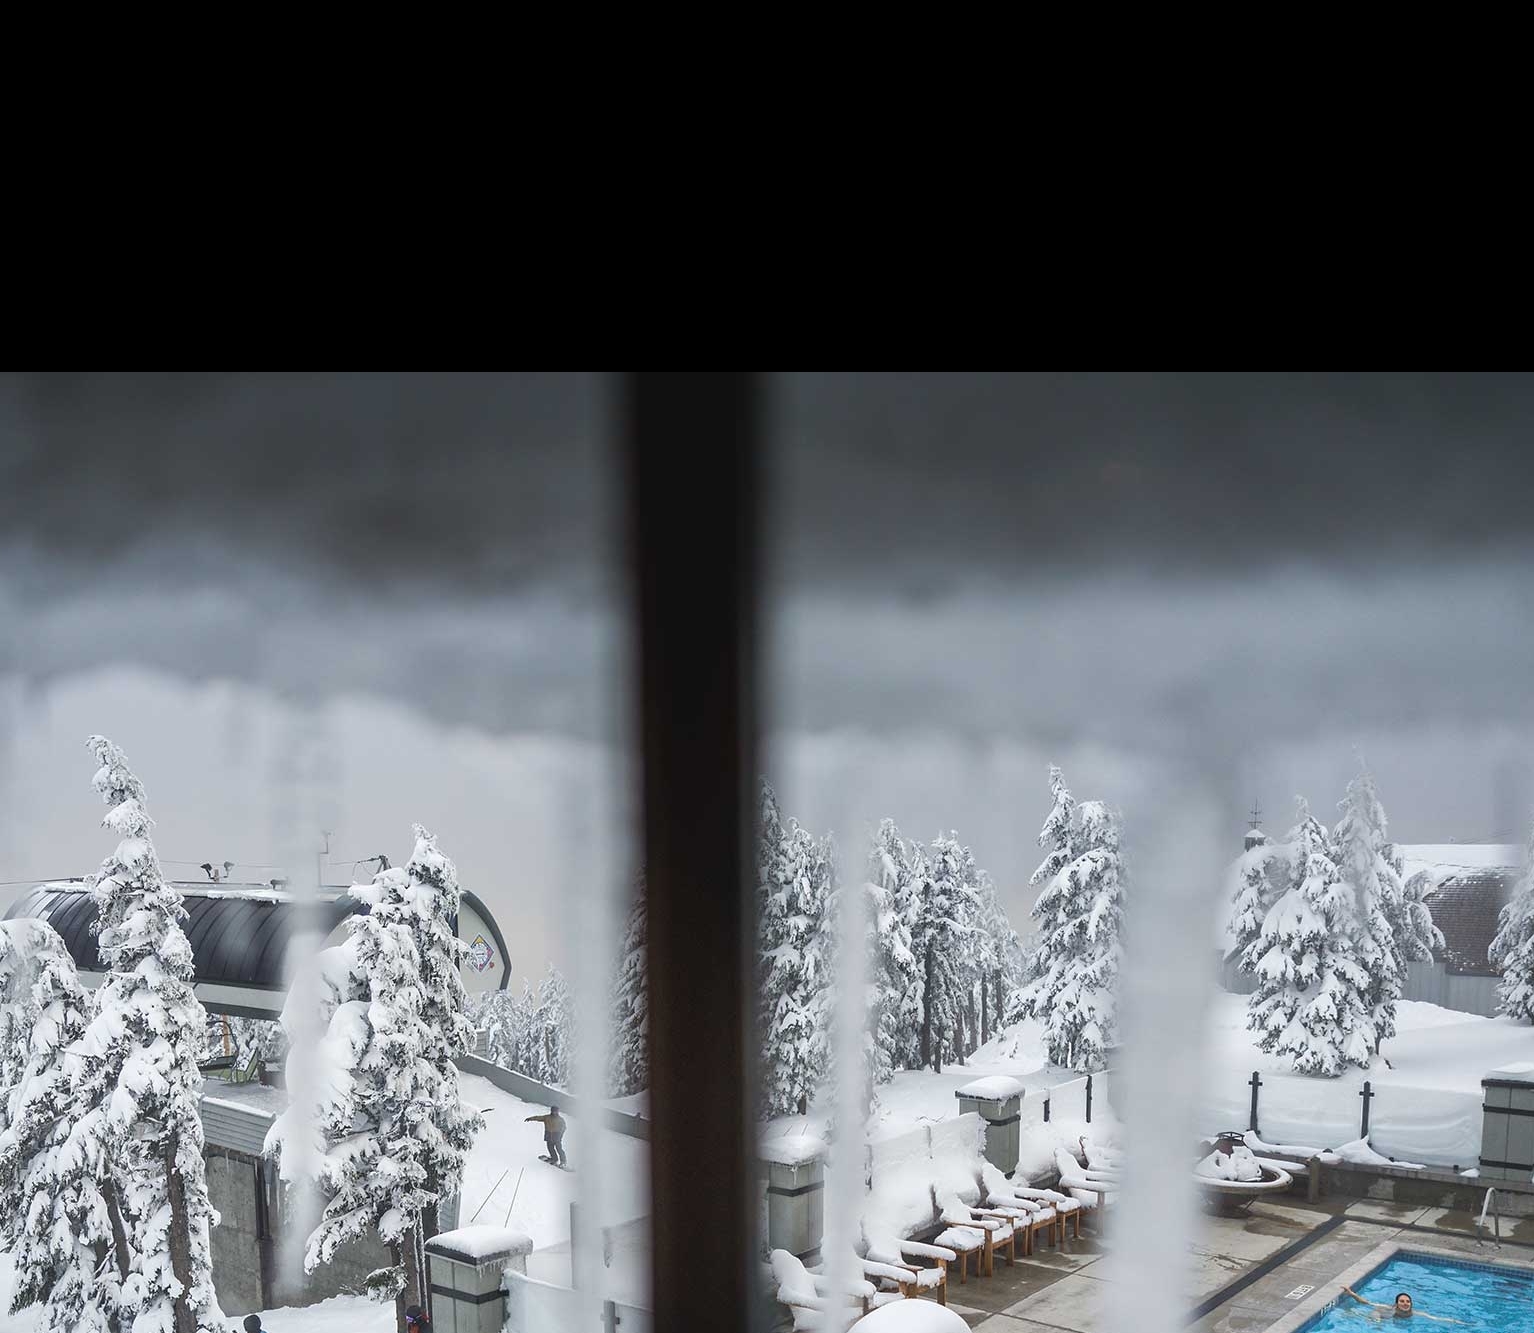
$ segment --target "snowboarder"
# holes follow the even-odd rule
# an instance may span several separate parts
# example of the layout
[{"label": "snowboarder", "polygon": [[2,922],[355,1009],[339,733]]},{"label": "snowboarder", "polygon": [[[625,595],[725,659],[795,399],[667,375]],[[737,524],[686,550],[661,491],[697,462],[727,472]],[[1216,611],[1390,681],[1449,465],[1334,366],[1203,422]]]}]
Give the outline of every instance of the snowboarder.
[{"label": "snowboarder", "polygon": [[566,1123],[560,1115],[558,1106],[551,1104],[550,1111],[547,1115],[537,1115],[526,1117],[525,1122],[541,1122],[544,1126],[545,1144],[548,1150],[547,1160],[552,1164],[562,1168],[566,1166],[567,1159],[562,1146]]},{"label": "snowboarder", "polygon": [[419,1305],[412,1304],[406,1308],[405,1315],[406,1326],[410,1333],[431,1333],[432,1323],[429,1314],[425,1313]]}]

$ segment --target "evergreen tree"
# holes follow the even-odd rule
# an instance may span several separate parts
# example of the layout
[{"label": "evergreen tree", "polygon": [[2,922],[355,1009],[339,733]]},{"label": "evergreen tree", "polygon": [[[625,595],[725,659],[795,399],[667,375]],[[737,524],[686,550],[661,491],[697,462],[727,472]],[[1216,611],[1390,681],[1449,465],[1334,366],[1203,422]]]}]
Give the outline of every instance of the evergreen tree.
[{"label": "evergreen tree", "polygon": [[1510,901],[1500,911],[1498,932],[1488,950],[1489,961],[1502,972],[1499,987],[1499,1012],[1520,1021],[1534,1020],[1534,833],[1531,833],[1524,869]]},{"label": "evergreen tree", "polygon": [[98,950],[107,974],[97,992],[94,1014],[79,1043],[84,1068],[76,1093],[76,1114],[99,1130],[99,1137],[81,1149],[89,1159],[117,1162],[128,1185],[120,1213],[130,1221],[133,1268],[123,1285],[123,1305],[133,1312],[135,1328],[191,1333],[225,1328],[212,1285],[209,1228],[218,1220],[207,1199],[199,1102],[202,1079],[196,1062],[206,1024],[206,1012],[192,990],[194,956],[181,924],[186,916],[180,892],[164,879],[152,842],[143,786],[129,768],[122,750],[96,735],[87,744],[100,765],[92,783],[109,809],[102,823],[121,840],[89,883],[97,912]]},{"label": "evergreen tree", "polygon": [[646,1089],[649,1084],[647,944],[647,903],[644,880],[642,875],[627,919],[612,999],[613,1044],[609,1060],[609,1083],[613,1096],[625,1096]]},{"label": "evergreen tree", "polygon": [[971,969],[967,964],[972,916],[979,905],[972,884],[972,864],[966,851],[951,834],[935,837],[922,861],[923,880],[916,921],[913,931],[913,949],[922,962],[924,999],[923,1022],[923,1060],[935,1070],[940,1070],[945,1051],[956,1061],[963,1058],[961,1047],[966,997]]},{"label": "evergreen tree", "polygon": [[892,819],[882,820],[874,836],[865,887],[869,938],[868,977],[871,993],[869,1067],[872,1084],[889,1083],[896,1068],[919,1060],[918,1049],[922,1003],[922,971],[913,948],[910,923],[911,875],[907,849]]},{"label": "evergreen tree", "polygon": [[563,1088],[569,1081],[573,1053],[573,1034],[572,1013],[567,984],[562,974],[551,963],[539,988],[527,1035],[525,1072],[540,1083]]},{"label": "evergreen tree", "polygon": [[1256,972],[1260,983],[1248,1003],[1248,1027],[1257,1033],[1261,1050],[1288,1056],[1298,1072],[1337,1077],[1349,1063],[1368,1067],[1375,1044],[1368,1000],[1369,977],[1356,956],[1360,929],[1352,891],[1343,882],[1331,855],[1329,834],[1300,800],[1297,827],[1292,831],[1290,885],[1265,918]]},{"label": "evergreen tree", "polygon": [[1366,769],[1351,780],[1339,805],[1340,817],[1333,831],[1333,857],[1344,885],[1351,891],[1358,928],[1356,956],[1368,978],[1362,995],[1369,1017],[1371,1052],[1396,1033],[1396,1006],[1400,996],[1406,968],[1395,932],[1406,916],[1400,875],[1387,836],[1386,817],[1371,776]]},{"label": "evergreen tree", "polygon": [[467,1011],[467,996],[461,969],[469,948],[456,934],[461,894],[455,864],[438,847],[434,836],[417,823],[412,829],[415,840],[411,856],[403,870],[406,877],[404,919],[410,924],[421,965],[422,1017],[434,1039],[424,1055],[434,1069],[436,1092],[432,1107],[432,1130],[426,1162],[426,1188],[430,1196],[424,1215],[425,1239],[437,1234],[439,1200],[460,1193],[464,1166],[473,1141],[485,1124],[481,1112],[461,1101],[456,1060],[472,1051],[474,1032]]},{"label": "evergreen tree", "polygon": [[[0,982],[21,972],[28,978],[28,1010],[32,1015],[23,1070],[3,1098],[5,1129],[0,1134],[0,1191],[11,1203],[0,1214],[0,1246],[11,1252],[15,1270],[11,1314],[42,1303],[50,1333],[115,1333],[121,1326],[121,1286],[132,1264],[123,1221],[108,1208],[106,1199],[120,1197],[110,1159],[90,1152],[102,1137],[76,1118],[76,1082],[81,1059],[78,1045],[89,1019],[91,1003],[63,941],[42,921],[0,922]],[[21,1004],[6,994],[5,1004]]]},{"label": "evergreen tree", "polygon": [[980,870],[977,876],[976,888],[979,896],[978,931],[976,958],[979,970],[976,981],[980,1002],[980,1042],[987,1041],[999,1031],[1004,1009],[1005,984],[1009,970],[1016,976],[1021,953],[1021,946],[1008,918],[993,880],[987,872]]},{"label": "evergreen tree", "polygon": [[828,1050],[823,995],[827,980],[823,965],[826,942],[829,877],[814,838],[791,819],[784,824],[771,788],[763,784],[758,843],[759,968],[764,1110],[767,1116],[804,1112],[825,1071]]},{"label": "evergreen tree", "polygon": [[[390,1248],[392,1264],[369,1275],[364,1284],[379,1299],[395,1299],[397,1325],[403,1330],[405,1307],[425,1300],[424,1240],[433,1223],[438,1198],[459,1188],[463,1161],[483,1119],[461,1103],[453,1057],[467,1051],[471,1036],[460,975],[461,945],[447,929],[457,908],[457,871],[419,826],[414,853],[405,867],[381,870],[369,886],[353,886],[352,892],[370,911],[347,918],[348,939],[324,970],[336,1000],[321,1050],[335,1074],[318,1092],[312,1112],[323,1148],[317,1165],[320,1182],[330,1197],[306,1250],[306,1269],[330,1262],[341,1245],[372,1230]],[[304,1108],[293,1107],[268,1136],[268,1148],[284,1159],[306,1131]]]},{"label": "evergreen tree", "polygon": [[1076,805],[1058,766],[1049,770],[1053,804],[1038,839],[1047,852],[1030,883],[1044,885],[1032,911],[1038,925],[1036,948],[1029,960],[1025,984],[1013,997],[1009,1019],[1034,1018],[1042,1023],[1050,1062],[1081,1072],[1094,1072],[1106,1066],[1106,1049],[1117,1041],[1116,991],[1122,952],[1120,938],[1123,910],[1123,873],[1118,816],[1104,804],[1093,800]]},{"label": "evergreen tree", "polygon": [[1230,942],[1227,958],[1233,960],[1241,971],[1254,972],[1263,951],[1260,946],[1263,924],[1270,909],[1287,888],[1286,848],[1265,838],[1244,851],[1234,864],[1231,914],[1228,930]]}]

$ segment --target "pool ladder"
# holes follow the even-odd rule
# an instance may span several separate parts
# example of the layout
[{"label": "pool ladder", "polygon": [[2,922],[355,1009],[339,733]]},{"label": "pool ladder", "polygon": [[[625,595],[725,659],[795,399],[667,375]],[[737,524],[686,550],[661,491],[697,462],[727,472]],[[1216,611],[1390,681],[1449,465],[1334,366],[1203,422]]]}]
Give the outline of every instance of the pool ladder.
[{"label": "pool ladder", "polygon": [[1483,1207],[1476,1221],[1478,1247],[1484,1244],[1487,1215],[1490,1211],[1493,1226],[1494,1242],[1497,1249],[1501,1249],[1499,1216],[1493,1206],[1495,1192],[1494,1187],[1488,1187],[1483,1200]]}]

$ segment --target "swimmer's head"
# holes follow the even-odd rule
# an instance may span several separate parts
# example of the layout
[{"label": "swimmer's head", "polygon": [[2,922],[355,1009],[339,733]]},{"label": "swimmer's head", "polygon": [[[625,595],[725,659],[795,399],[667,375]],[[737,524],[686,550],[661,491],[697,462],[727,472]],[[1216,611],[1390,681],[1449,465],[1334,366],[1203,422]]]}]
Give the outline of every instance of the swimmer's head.
[{"label": "swimmer's head", "polygon": [[1394,1312],[1397,1317],[1409,1317],[1413,1312],[1413,1305],[1411,1296],[1407,1293],[1401,1292],[1396,1296],[1394,1304]]}]

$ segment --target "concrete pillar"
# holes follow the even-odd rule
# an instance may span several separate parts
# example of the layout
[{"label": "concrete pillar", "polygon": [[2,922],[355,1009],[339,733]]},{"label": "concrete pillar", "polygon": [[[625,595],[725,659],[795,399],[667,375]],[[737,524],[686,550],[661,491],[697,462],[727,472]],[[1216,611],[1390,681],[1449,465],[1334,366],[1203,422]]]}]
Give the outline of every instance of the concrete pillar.
[{"label": "concrete pillar", "polygon": [[1534,1063],[1521,1062],[1492,1071],[1483,1077],[1483,1129],[1479,1170],[1481,1179],[1527,1181],[1534,1172]]},{"label": "concrete pillar", "polygon": [[425,1243],[433,1324],[440,1333],[500,1333],[506,1321],[506,1302],[502,1274],[509,1269],[523,1274],[533,1246],[530,1237],[503,1228],[479,1225],[440,1233]]},{"label": "concrete pillar", "polygon": [[1020,1153],[1020,1107],[1025,1088],[1016,1080],[1002,1076],[980,1078],[956,1091],[961,1114],[978,1112],[985,1126],[984,1151],[987,1160],[1008,1175],[1016,1168]]},{"label": "concrete pillar", "polygon": [[818,1263],[824,1230],[824,1141],[799,1135],[762,1140],[760,1148],[761,1168],[766,1177],[767,1238],[769,1249],[785,1249],[808,1265]]}]

